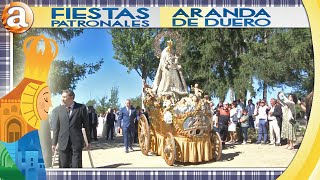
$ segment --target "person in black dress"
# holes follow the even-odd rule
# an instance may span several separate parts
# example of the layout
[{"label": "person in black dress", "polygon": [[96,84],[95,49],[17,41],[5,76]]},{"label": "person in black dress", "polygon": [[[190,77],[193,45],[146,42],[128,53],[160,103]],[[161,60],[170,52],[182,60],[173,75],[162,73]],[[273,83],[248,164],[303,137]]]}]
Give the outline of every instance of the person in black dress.
[{"label": "person in black dress", "polygon": [[109,136],[109,132],[111,135],[111,140],[113,140],[114,132],[114,123],[116,122],[115,117],[114,111],[112,108],[111,110],[107,115],[107,135],[106,140],[108,140]]}]

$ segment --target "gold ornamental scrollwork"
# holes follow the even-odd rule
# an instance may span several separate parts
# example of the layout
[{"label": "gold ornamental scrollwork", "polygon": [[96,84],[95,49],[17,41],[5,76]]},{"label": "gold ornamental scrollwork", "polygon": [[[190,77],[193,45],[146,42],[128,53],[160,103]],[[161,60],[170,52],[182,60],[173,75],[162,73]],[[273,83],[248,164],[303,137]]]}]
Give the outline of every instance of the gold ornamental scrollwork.
[{"label": "gold ornamental scrollwork", "polygon": [[175,30],[165,30],[156,35],[153,44],[153,48],[154,46],[156,56],[159,57],[160,57],[162,51],[160,46],[162,38],[169,37],[171,38],[169,39],[173,39],[175,46],[175,54],[176,56],[180,56],[182,52],[182,38],[179,33]]}]

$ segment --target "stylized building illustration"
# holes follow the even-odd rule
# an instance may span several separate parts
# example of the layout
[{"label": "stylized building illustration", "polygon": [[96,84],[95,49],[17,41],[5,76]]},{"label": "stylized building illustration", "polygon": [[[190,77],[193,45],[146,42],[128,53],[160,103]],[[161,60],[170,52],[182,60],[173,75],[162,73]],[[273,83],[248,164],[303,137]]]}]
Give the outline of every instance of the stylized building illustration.
[{"label": "stylized building illustration", "polygon": [[46,174],[45,171],[45,167],[39,140],[38,135],[37,137],[38,132],[36,131],[32,131],[26,135],[18,141],[13,143],[4,143],[9,153],[19,170],[25,175],[26,179],[30,179],[34,180],[41,179],[45,179]]},{"label": "stylized building illustration", "polygon": [[30,150],[32,151],[20,151],[18,154],[18,162],[16,161],[18,168],[20,169],[27,179],[44,179],[46,174],[45,173],[45,167],[44,162],[41,155],[40,156],[39,151],[35,151]]},{"label": "stylized building illustration", "polygon": [[[10,93],[3,97],[0,101],[0,130],[1,128],[0,135],[0,140],[6,142],[14,142],[21,138],[22,136],[31,131],[35,129],[29,125],[28,124],[23,118],[21,112],[20,105],[21,93],[22,93],[23,89],[15,89],[14,94]],[[20,92],[16,92],[18,91],[22,91]]]},{"label": "stylized building illustration", "polygon": [[[14,142],[22,137],[29,132],[36,129],[40,129],[40,121],[47,119],[47,115],[48,109],[51,105],[50,91],[46,83],[51,64],[51,63],[57,55],[58,51],[58,45],[53,39],[48,39],[43,35],[39,36],[31,36],[25,39],[23,44],[23,48],[26,60],[24,70],[24,77],[17,87],[0,99],[0,141],[7,142]],[[40,42],[44,42],[44,49],[39,49],[38,46]]]}]

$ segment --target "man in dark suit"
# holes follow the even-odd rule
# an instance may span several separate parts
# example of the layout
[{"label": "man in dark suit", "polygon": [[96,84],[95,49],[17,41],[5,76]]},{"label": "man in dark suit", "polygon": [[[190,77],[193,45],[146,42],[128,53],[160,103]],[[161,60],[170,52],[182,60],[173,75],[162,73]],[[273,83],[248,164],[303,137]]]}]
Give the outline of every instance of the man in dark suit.
[{"label": "man in dark suit", "polygon": [[[82,104],[77,103],[74,101],[75,95],[73,91],[69,90],[64,90],[62,94],[62,105],[58,106],[54,112],[57,113],[53,118],[53,123],[55,123],[53,127],[53,142],[52,149],[55,150],[58,143],[59,157],[59,168],[82,168],[82,150],[84,146],[84,140],[82,132],[82,129],[84,126],[87,136],[88,143],[90,143],[89,132],[88,116],[86,106]],[[87,149],[90,149],[90,144],[88,144]]]},{"label": "man in dark suit", "polygon": [[88,106],[88,112],[89,122],[90,134],[90,138],[91,138],[96,141],[98,140],[97,137],[97,133],[98,119],[97,114],[95,112],[95,108],[94,110],[93,106]]},{"label": "man in dark suit", "polygon": [[133,142],[134,132],[134,120],[136,117],[136,113],[135,109],[131,106],[131,102],[128,98],[125,103],[125,107],[122,108],[119,113],[119,118],[118,118],[120,126],[121,129],[122,127],[123,136],[124,138],[125,152],[128,153],[130,147],[130,151],[134,151],[132,146]]}]

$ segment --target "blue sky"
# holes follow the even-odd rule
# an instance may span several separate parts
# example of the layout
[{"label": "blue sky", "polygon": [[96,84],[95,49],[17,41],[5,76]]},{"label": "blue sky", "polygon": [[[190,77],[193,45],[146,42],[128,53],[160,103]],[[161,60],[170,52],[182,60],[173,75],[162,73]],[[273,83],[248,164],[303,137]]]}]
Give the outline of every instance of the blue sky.
[{"label": "blue sky", "polygon": [[[85,29],[83,34],[77,37],[73,38],[70,42],[66,42],[65,45],[59,45],[59,53],[56,59],[60,59],[67,60],[74,56],[76,63],[83,63],[96,62],[103,58],[104,62],[99,71],[92,75],[88,75],[87,78],[78,82],[75,92],[76,96],[75,100],[80,103],[85,103],[91,99],[96,99],[106,95],[110,96],[110,91],[112,87],[117,86],[119,87],[119,103],[124,104],[125,99],[138,96],[141,91],[142,83],[139,76],[135,71],[131,71],[131,73],[127,73],[127,68],[119,63],[119,61],[113,59],[114,54],[112,46],[112,38],[110,34],[108,34],[106,29]],[[57,106],[61,101],[60,95],[52,97],[53,106]]]},{"label": "blue sky", "polygon": [[[70,42],[66,42],[65,45],[59,44],[59,53],[56,59],[68,60],[74,57],[77,63],[92,62],[97,62],[102,58],[104,59],[104,63],[99,71],[92,75],[88,75],[87,78],[78,82],[75,92],[76,96],[75,101],[81,103],[85,103],[91,99],[97,99],[105,95],[110,96],[110,91],[113,86],[119,86],[119,101],[122,106],[124,103],[125,99],[135,97],[141,94],[141,90],[142,84],[141,79],[138,74],[134,71],[127,73],[127,68],[119,63],[119,61],[113,59],[114,53],[112,45],[112,39],[111,34],[107,33],[107,29],[85,29],[83,34],[77,37],[73,38]],[[286,87],[285,89],[280,88],[276,88],[268,93],[268,102],[271,97],[276,97],[278,91],[291,92],[291,88]],[[61,96],[52,96],[53,107],[57,106],[61,101]],[[254,103],[258,99],[262,98],[262,93],[258,93],[255,99],[253,98]],[[228,92],[226,101],[231,102],[229,98],[230,96]],[[254,86],[257,90],[258,86],[256,82]],[[215,104],[219,100],[214,99]]]}]

